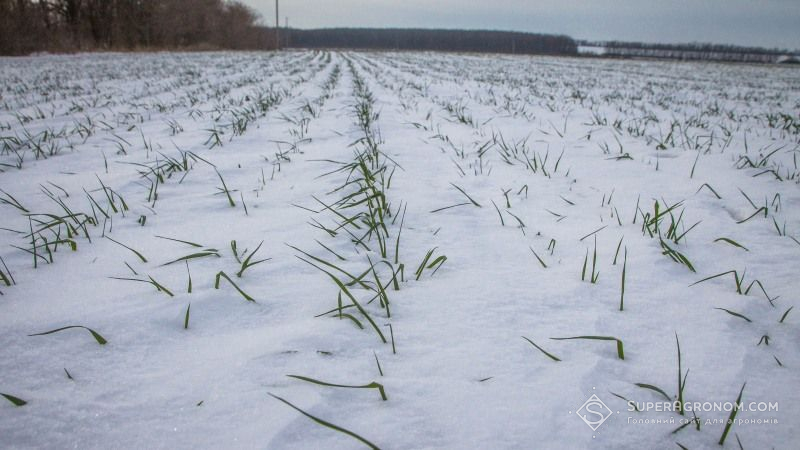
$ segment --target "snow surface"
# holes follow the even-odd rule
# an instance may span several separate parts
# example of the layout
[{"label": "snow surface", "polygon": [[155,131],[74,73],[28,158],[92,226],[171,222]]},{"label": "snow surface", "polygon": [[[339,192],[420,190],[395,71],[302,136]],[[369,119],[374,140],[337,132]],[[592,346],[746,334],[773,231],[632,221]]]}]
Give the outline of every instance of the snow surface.
[{"label": "snow surface", "polygon": [[579,54],[586,55],[605,55],[606,51],[605,47],[600,46],[586,45],[580,45],[577,50]]},{"label": "snow surface", "polygon": [[[800,148],[800,72],[789,68],[717,64],[448,54],[287,52],[283,53],[111,54],[1,58],[0,254],[15,284],[0,283],[0,392],[28,401],[20,408],[0,398],[2,446],[26,448],[359,448],[359,440],[319,425],[269,394],[385,448],[672,448],[717,448],[728,412],[699,412],[702,428],[679,428],[681,415],[662,411],[631,412],[618,395],[641,403],[662,401],[661,395],[634,383],[657,386],[673,399],[678,393],[677,335],[680,340],[686,402],[733,402],[745,382],[743,401],[779,403],[778,411],[739,411],[725,447],[794,448],[800,435],[800,311],[784,312],[797,304],[800,220],[797,155]],[[375,236],[355,245],[367,226],[340,223],[359,208],[329,210],[316,200],[331,205],[354,188],[337,162],[352,162],[365,134],[356,119],[355,75],[364,80],[379,115],[372,128],[392,180],[386,192],[388,253],[374,269],[387,291],[392,317],[376,298],[373,273],[349,287],[389,342],[383,343],[362,312],[347,309],[365,328],[334,314],[341,289],[328,275],[300,259],[305,251],[358,276],[382,259]],[[76,252],[63,242],[49,260],[42,242],[32,256],[30,230],[50,240],[68,238],[66,225],[43,230],[43,223],[66,214],[58,202],[98,220],[74,237]],[[680,219],[678,244],[668,237],[669,216],[652,237],[642,226],[656,201]],[[578,409],[594,393],[614,414],[594,432],[578,416]],[[189,171],[163,176],[153,200],[154,167],[184,151],[196,155]],[[252,259],[271,258],[236,276],[241,267],[230,247],[234,239],[240,255],[264,243]],[[384,384],[387,402],[375,390],[328,387],[292,378],[291,374],[344,385]],[[416,278],[414,271],[432,248],[447,261]],[[210,247],[220,255],[188,259],[193,292],[189,293],[187,263],[163,264]],[[612,336],[624,342],[624,361],[612,341],[549,339],[578,336]],[[69,325],[90,327],[109,341],[101,346],[83,328],[30,336]],[[696,272],[665,255],[660,240],[689,259]],[[249,302],[224,279],[215,290],[215,275],[222,270],[256,302]],[[112,278],[152,278],[174,293],[170,297],[147,283]],[[745,278],[739,294],[732,274],[692,283],[732,269]],[[389,281],[403,263],[404,280],[395,291]],[[619,307],[625,254],[624,311]],[[217,170],[237,206],[230,207]],[[220,147],[210,137],[214,128],[222,133]],[[590,283],[595,247],[597,283]],[[158,236],[199,243],[201,249]],[[269,96],[266,112],[253,105]],[[550,359],[522,336],[561,360]],[[100,180],[119,210],[114,213]],[[107,238],[132,247],[148,261]]]}]

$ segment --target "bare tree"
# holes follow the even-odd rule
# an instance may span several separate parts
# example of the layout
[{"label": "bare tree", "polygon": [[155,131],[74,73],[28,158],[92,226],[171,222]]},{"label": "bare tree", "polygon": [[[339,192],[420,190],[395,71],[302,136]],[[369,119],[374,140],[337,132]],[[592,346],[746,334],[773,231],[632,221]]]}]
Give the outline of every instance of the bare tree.
[{"label": "bare tree", "polygon": [[274,41],[267,38],[266,29],[259,26],[259,15],[240,1],[223,0],[0,0],[0,54],[23,54],[35,51],[64,51],[102,49],[200,48],[265,49],[274,47]]}]

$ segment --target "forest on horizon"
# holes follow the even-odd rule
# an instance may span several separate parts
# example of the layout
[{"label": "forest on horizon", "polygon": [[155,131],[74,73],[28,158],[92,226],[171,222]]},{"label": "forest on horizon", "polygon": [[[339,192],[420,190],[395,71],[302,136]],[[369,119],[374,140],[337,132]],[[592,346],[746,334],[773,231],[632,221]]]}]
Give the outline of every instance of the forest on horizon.
[{"label": "forest on horizon", "polygon": [[[578,55],[578,46],[587,43],[564,35],[541,34],[522,32],[479,30],[365,28],[281,29],[278,38],[275,28],[265,26],[259,13],[238,0],[124,0],[0,0],[0,55],[24,55],[40,52],[62,53],[98,51],[219,50],[273,50],[280,47],[392,50],[414,50],[563,55]],[[778,55],[793,54],[787,50],[700,43],[678,44],[660,44],[612,41],[600,43],[605,49],[605,57],[641,57],[761,62],[775,62]]]}]

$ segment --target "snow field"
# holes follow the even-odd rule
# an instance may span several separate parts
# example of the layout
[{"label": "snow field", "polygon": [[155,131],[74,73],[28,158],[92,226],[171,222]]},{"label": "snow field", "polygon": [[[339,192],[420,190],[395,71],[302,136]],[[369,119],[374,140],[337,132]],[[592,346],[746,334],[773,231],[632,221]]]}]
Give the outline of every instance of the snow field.
[{"label": "snow field", "polygon": [[[796,162],[800,139],[800,77],[796,70],[761,66],[447,54],[293,52],[50,56],[1,60],[0,164],[2,335],[0,392],[28,402],[0,406],[0,430],[12,447],[115,447],[358,448],[364,441],[313,421],[269,394],[382,448],[536,447],[541,448],[718,448],[728,412],[698,412],[700,420],[674,433],[685,413],[629,410],[625,401],[733,402],[745,382],[743,401],[779,402],[779,412],[740,411],[736,419],[777,423],[731,425],[725,446],[785,448],[797,438],[798,330],[796,316],[800,173]],[[578,408],[595,393],[613,413],[595,432],[578,417]],[[84,328],[30,336],[71,325],[87,326],[108,341],[103,346]]]}]

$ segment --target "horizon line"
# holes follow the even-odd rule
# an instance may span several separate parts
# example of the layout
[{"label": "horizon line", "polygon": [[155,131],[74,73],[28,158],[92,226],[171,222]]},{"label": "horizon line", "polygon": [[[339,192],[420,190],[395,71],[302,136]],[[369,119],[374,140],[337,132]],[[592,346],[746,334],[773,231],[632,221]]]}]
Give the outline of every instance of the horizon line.
[{"label": "horizon line", "polygon": [[[307,28],[289,26],[291,27],[278,27],[283,30],[313,31],[318,30],[391,30],[411,31],[415,30],[436,31],[490,32],[516,34],[563,37],[570,38],[578,44],[582,43],[603,44],[612,43],[679,46],[698,45],[726,46],[737,49],[778,51],[795,55],[800,55],[800,48],[791,49],[784,47],[768,47],[755,45],[751,46],[747,45],[705,41],[676,41],[672,42],[660,41],[646,41],[624,40],[601,40],[582,38],[577,38],[565,33],[555,33],[483,28],[443,27],[401,27],[391,26],[385,27],[363,26],[332,26]],[[261,28],[274,29],[274,25],[263,25],[256,25]]]}]

